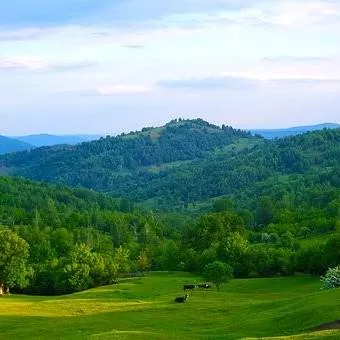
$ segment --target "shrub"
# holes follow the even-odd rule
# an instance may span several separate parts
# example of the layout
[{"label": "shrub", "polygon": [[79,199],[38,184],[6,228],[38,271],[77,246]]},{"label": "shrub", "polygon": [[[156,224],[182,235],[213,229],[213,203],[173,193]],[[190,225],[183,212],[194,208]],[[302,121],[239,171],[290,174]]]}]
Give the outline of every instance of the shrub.
[{"label": "shrub", "polygon": [[228,281],[232,278],[233,274],[233,270],[229,265],[219,261],[215,261],[215,262],[209,264],[205,266],[204,271],[204,275],[205,279],[214,283],[218,291],[220,288],[221,284]]},{"label": "shrub", "polygon": [[322,289],[330,289],[339,288],[340,286],[340,266],[336,266],[338,267],[330,268],[329,268],[325,275],[326,276],[321,277],[322,285]]}]

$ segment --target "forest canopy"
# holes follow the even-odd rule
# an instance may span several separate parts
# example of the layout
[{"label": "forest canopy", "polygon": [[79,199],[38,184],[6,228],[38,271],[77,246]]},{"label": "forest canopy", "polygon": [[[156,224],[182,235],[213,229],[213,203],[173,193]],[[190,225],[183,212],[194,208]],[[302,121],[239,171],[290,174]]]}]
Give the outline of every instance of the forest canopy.
[{"label": "forest canopy", "polygon": [[[182,270],[204,274],[208,267],[213,274],[218,262],[218,272],[227,267],[225,277],[256,277],[293,274],[299,272],[323,276],[328,269],[340,264],[340,129],[320,131],[280,140],[268,141],[229,127],[217,127],[201,120],[187,121],[172,121],[163,128],[145,128],[141,132],[106,138],[77,146],[61,146],[2,156],[0,160],[2,172],[55,183],[51,184],[15,177],[0,177],[0,236],[10,248],[17,249],[18,258],[4,251],[0,263],[2,274],[0,284],[3,290],[8,288],[34,294],[62,294],[116,282],[124,275],[140,275],[149,270]],[[96,192],[83,187],[107,192]],[[79,188],[66,187],[66,183]]]}]

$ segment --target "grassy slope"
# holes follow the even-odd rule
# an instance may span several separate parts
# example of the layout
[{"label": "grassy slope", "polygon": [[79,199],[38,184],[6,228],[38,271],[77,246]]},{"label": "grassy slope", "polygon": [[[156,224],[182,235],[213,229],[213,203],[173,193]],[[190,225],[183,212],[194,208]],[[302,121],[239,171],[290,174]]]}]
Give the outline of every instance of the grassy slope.
[{"label": "grassy slope", "polygon": [[[224,286],[221,292],[211,291],[194,291],[187,304],[176,304],[172,302],[173,298],[183,293],[181,289],[184,282],[193,282],[199,278],[180,273],[170,274],[151,274],[145,278],[125,281],[117,286],[103,287],[65,297],[38,297],[12,296],[2,298],[0,306],[0,332],[2,339],[56,338],[69,339],[186,339],[235,339],[247,337],[278,336],[302,333],[311,328],[340,318],[340,290],[320,291],[319,279],[306,277],[242,280],[235,280]],[[325,332],[309,334],[312,339],[324,336],[328,338],[340,338],[340,331]],[[307,339],[307,335],[295,338]]]}]

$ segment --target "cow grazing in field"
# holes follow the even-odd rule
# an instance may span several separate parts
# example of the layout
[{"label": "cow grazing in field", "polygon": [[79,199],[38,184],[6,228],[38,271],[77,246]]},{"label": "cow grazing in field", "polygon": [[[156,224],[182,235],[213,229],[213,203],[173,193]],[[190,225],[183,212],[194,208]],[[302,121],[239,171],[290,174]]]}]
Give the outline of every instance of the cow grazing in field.
[{"label": "cow grazing in field", "polygon": [[212,286],[206,283],[203,284],[198,284],[198,288],[206,289],[210,289],[211,287]]},{"label": "cow grazing in field", "polygon": [[186,302],[189,297],[189,294],[185,294],[185,296],[177,297],[175,298],[175,302],[178,303],[182,303]]},{"label": "cow grazing in field", "polygon": [[194,284],[185,284],[183,287],[184,291],[190,290],[191,291],[195,289],[196,285]]}]

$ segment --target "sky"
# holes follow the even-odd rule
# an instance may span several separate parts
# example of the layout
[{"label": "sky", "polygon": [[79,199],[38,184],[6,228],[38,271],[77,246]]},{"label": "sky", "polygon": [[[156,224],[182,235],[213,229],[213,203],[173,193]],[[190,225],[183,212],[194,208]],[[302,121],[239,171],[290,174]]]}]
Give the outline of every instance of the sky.
[{"label": "sky", "polygon": [[340,0],[315,1],[311,0],[172,0],[167,2],[158,0],[13,0],[0,2],[0,135],[18,135],[38,133],[70,134],[75,133],[110,134],[161,125],[174,118],[202,118],[216,124],[226,124],[241,128],[273,128],[329,122],[340,122]]}]

